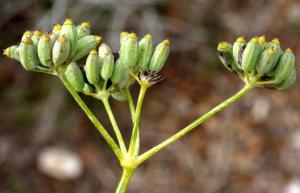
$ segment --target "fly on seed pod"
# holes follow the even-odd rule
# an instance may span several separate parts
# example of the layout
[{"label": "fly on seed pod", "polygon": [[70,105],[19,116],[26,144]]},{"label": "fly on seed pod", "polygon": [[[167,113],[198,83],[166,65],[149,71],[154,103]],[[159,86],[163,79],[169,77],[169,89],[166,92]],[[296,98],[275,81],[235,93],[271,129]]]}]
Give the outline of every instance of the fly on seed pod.
[{"label": "fly on seed pod", "polygon": [[67,66],[65,73],[65,75],[69,82],[76,91],[79,92],[84,88],[84,78],[82,73],[80,69],[77,65],[77,64],[73,62]]},{"label": "fly on seed pod", "polygon": [[86,73],[86,75],[88,82],[96,86],[98,85],[101,78],[101,68],[100,59],[96,50],[92,50],[87,58],[86,63],[84,68]]},{"label": "fly on seed pod", "polygon": [[37,67],[39,62],[35,46],[34,47],[33,41],[29,38],[25,38],[21,43],[19,47],[19,51],[20,61],[23,67],[27,70],[33,70]]},{"label": "fly on seed pod", "polygon": [[239,39],[238,37],[233,45],[233,50],[232,52],[233,58],[235,62],[238,66],[239,69],[242,70],[242,66],[241,65],[242,61],[242,57],[244,50],[246,46],[246,41],[243,37],[239,37]]},{"label": "fly on seed pod", "polygon": [[37,50],[39,59],[42,65],[47,66],[51,66],[52,64],[52,52],[51,54],[52,48],[52,44],[49,35],[45,34],[39,41],[38,43]]},{"label": "fly on seed pod", "polygon": [[277,65],[275,73],[275,81],[279,83],[286,79],[290,74],[293,69],[294,71],[295,65],[295,57],[291,49],[288,48],[281,56]]},{"label": "fly on seed pod", "polygon": [[130,69],[135,67],[138,57],[138,44],[137,37],[135,33],[132,33],[122,32],[120,36],[120,49],[119,53],[120,55],[119,57],[121,65],[122,65],[125,67]]},{"label": "fly on seed pod", "polygon": [[19,51],[19,47],[15,45],[13,46],[11,46],[5,49],[3,53],[5,55],[10,58],[14,59],[18,61],[20,61]]},{"label": "fly on seed pod", "polygon": [[90,23],[88,22],[83,22],[83,23],[76,27],[76,28],[78,39],[80,39],[88,35],[90,35]]},{"label": "fly on seed pod", "polygon": [[67,61],[70,51],[70,43],[68,38],[64,36],[60,36],[55,42],[52,51],[52,57],[54,65],[57,66],[62,64]]},{"label": "fly on seed pod", "polygon": [[252,38],[248,44],[247,44],[243,54],[242,61],[242,67],[246,75],[249,74],[255,74],[255,66],[260,53],[260,46],[257,38]]},{"label": "fly on seed pod", "polygon": [[76,61],[80,59],[88,54],[93,50],[96,49],[97,45],[100,43],[101,39],[101,37],[92,35],[89,35],[82,38],[77,41],[77,49],[75,54],[73,58],[73,61]]},{"label": "fly on seed pod", "polygon": [[76,49],[77,37],[77,33],[74,25],[71,19],[66,19],[60,31],[60,36],[64,36],[69,40],[70,44],[70,57],[72,57],[75,53]]},{"label": "fly on seed pod", "polygon": [[149,64],[148,69],[152,71],[159,72],[161,70],[165,63],[169,53],[169,40],[165,40],[158,45],[157,45],[152,56]]},{"label": "fly on seed pod", "polygon": [[153,49],[152,37],[151,34],[148,34],[142,38],[139,42],[138,60],[137,65],[140,69],[145,70],[146,70],[150,61],[152,55]]}]

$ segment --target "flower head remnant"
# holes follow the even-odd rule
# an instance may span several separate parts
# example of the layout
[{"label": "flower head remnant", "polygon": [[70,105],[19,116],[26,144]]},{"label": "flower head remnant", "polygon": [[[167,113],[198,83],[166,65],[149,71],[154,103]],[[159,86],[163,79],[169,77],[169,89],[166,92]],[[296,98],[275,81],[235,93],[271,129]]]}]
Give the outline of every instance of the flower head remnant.
[{"label": "flower head remnant", "polygon": [[263,86],[269,88],[274,88],[278,90],[284,90],[288,88],[295,82],[296,78],[295,57],[291,49],[287,48],[284,52],[280,46],[280,43],[278,39],[274,39],[270,42],[266,42],[265,37],[261,36],[262,37],[254,37],[247,43],[245,39],[242,37],[237,38],[233,45],[226,42],[220,42],[217,49],[218,51],[218,55],[221,61],[226,68],[231,71],[236,73],[242,80],[248,84],[254,84],[257,86]]},{"label": "flower head remnant", "polygon": [[[135,33],[122,32],[120,35],[120,48],[118,52],[118,59],[107,44],[103,43],[98,47],[102,37],[90,34],[90,24],[84,21],[81,25],[75,26],[71,20],[67,18],[63,25],[56,24],[51,33],[44,33],[40,30],[32,32],[27,30],[23,35],[20,44],[11,46],[4,50],[4,55],[10,58],[20,61],[22,65],[26,70],[46,73],[56,75],[64,74],[76,91],[96,97],[100,97],[103,90],[107,94],[114,96],[118,96],[136,80],[141,83],[147,84],[150,86],[155,83],[160,81],[158,73],[164,65],[169,53],[169,41],[165,40],[153,49],[153,43],[151,34],[145,35],[139,42]],[[87,56],[85,63],[79,66],[79,60]],[[139,80],[140,74],[143,74],[143,81]],[[147,74],[152,77],[146,78]]]}]

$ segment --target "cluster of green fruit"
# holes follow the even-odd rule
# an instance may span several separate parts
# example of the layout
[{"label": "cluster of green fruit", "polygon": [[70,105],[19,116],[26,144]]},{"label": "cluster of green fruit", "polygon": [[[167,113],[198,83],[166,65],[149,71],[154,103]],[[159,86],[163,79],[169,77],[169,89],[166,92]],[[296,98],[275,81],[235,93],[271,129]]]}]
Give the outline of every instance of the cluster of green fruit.
[{"label": "cluster of green fruit", "polygon": [[[139,42],[136,35],[137,34],[124,32],[120,33],[120,48],[118,53],[113,53],[109,46],[103,43],[99,46],[97,53],[97,47],[101,40],[101,37],[90,34],[90,26],[87,21],[76,27],[71,20],[67,19],[62,26],[58,24],[54,26],[52,33],[44,33],[38,30],[33,32],[27,31],[23,34],[21,44],[12,46],[4,50],[4,54],[9,57],[18,60],[26,70],[33,71],[44,72],[56,75],[63,73],[76,91],[91,95],[99,93],[104,90],[115,94],[116,98],[120,100],[125,97],[118,97],[123,88],[129,87],[136,79],[145,83],[151,85],[160,79],[157,74],[164,65],[169,53],[169,41],[165,40],[158,44],[154,50],[153,45],[152,38],[150,34],[145,35]],[[152,76],[152,79],[146,76],[143,80],[139,80],[140,73]],[[79,65],[79,60],[86,56],[86,60],[83,65]]]},{"label": "cluster of green fruit", "polygon": [[247,83],[253,82],[257,82],[261,85],[268,87],[272,86],[279,90],[283,90],[288,88],[296,81],[295,57],[291,49],[289,48],[284,51],[281,49],[279,39],[274,39],[270,42],[266,42],[265,37],[261,36],[262,37],[254,37],[247,43],[245,39],[242,37],[237,38],[233,45],[226,42],[220,42],[217,49],[218,51],[218,55],[221,61],[227,69],[236,73]]}]

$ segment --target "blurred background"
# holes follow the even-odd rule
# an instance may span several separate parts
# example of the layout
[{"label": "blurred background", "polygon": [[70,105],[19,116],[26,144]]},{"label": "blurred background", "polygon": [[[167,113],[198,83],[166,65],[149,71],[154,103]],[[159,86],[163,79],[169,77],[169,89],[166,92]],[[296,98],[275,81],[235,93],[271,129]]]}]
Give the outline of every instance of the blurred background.
[{"label": "blurred background", "polygon": [[[300,1],[295,0],[167,0],[0,0],[0,49],[19,43],[22,33],[26,30],[41,29],[49,32],[54,24],[63,22],[65,18],[72,18],[77,25],[84,21],[90,21],[93,34],[99,34],[117,52],[119,43],[119,33],[125,30],[137,32],[139,38],[148,33],[152,33],[157,43],[168,37],[171,42],[171,53],[166,66],[162,72],[166,80],[150,89],[147,94],[142,115],[141,128],[142,152],[158,143],[237,91],[243,84],[238,78],[223,67],[216,56],[216,46],[219,41],[234,42],[237,36],[251,37],[265,34],[268,41],[276,37],[280,38],[283,48],[292,47],[299,62],[300,50]],[[236,103],[220,113],[168,148],[147,161],[137,170],[127,192],[156,193],[269,193],[300,193],[300,86],[299,81],[285,93],[261,88],[255,89]],[[56,78],[42,74],[26,72],[16,61],[0,56],[0,193],[110,193],[114,191],[121,173],[121,169],[116,159],[100,135]],[[112,105],[123,132],[128,142],[131,126],[127,103],[112,100]],[[83,96],[85,100],[107,128],[111,129],[105,112],[99,101]],[[136,100],[138,87],[135,85],[131,89]]]}]

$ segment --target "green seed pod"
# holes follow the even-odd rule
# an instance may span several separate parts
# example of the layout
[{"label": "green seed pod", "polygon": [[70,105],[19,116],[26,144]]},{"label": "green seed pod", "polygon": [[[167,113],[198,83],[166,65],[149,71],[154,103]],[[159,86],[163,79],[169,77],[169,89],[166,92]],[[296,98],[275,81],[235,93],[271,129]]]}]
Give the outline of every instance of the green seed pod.
[{"label": "green seed pod", "polygon": [[245,73],[248,74],[255,74],[255,66],[260,53],[260,47],[257,38],[252,38],[251,41],[247,44],[243,54],[242,61],[242,67]]},{"label": "green seed pod", "polygon": [[68,39],[64,36],[60,36],[56,41],[54,44],[52,51],[52,59],[55,66],[57,66],[62,64],[67,61],[70,51],[70,43]]},{"label": "green seed pod", "polygon": [[233,53],[233,46],[227,42],[220,42],[218,45],[217,49],[219,58],[225,67],[230,71],[235,71],[235,72],[239,71],[239,68],[236,62],[234,61],[232,51]]},{"label": "green seed pod", "polygon": [[31,38],[33,42],[36,47],[38,46],[38,43],[43,34],[44,33],[40,30],[36,30],[36,32],[35,30]]},{"label": "green seed pod", "polygon": [[73,24],[72,20],[68,19],[66,19],[60,31],[60,36],[65,36],[70,42],[70,58],[71,56],[72,58],[76,51],[77,35],[76,29],[74,25]]},{"label": "green seed pod", "polygon": [[117,84],[121,82],[123,79],[124,75],[126,71],[125,67],[122,65],[121,64],[119,58],[115,63],[113,73],[111,77],[111,80],[113,84]]},{"label": "green seed pod", "polygon": [[266,75],[271,69],[275,59],[275,54],[273,48],[269,48],[265,50],[264,50],[260,56],[259,57],[258,62],[256,66],[256,69],[257,73],[259,76]]},{"label": "green seed pod", "polygon": [[239,39],[238,37],[233,45],[233,48],[232,52],[233,58],[235,62],[238,66],[239,69],[242,69],[241,62],[242,64],[242,57],[244,50],[246,46],[246,39],[245,41],[244,37],[239,37]]},{"label": "green seed pod", "polygon": [[129,34],[125,32],[122,32],[120,36],[120,52],[119,50],[120,58],[119,56],[121,65],[124,65],[124,67],[129,68],[134,68],[137,62],[138,56],[138,42],[137,37],[135,33],[131,33]]},{"label": "green seed pod", "polygon": [[49,35],[46,35],[45,33],[38,43],[38,45],[37,50],[39,59],[42,65],[47,66],[51,66],[52,64],[52,52],[51,54],[52,48],[52,44]]},{"label": "green seed pod", "polygon": [[82,38],[77,41],[77,49],[75,54],[73,58],[73,61],[76,61],[90,53],[92,50],[96,49],[97,45],[100,43],[101,39],[101,37],[92,35],[89,35]]},{"label": "green seed pod", "polygon": [[68,80],[73,87],[77,92],[82,91],[82,90],[84,87],[84,78],[82,73],[80,69],[77,65],[77,64],[73,62],[71,63],[70,63],[66,69],[65,74]]},{"label": "green seed pod", "polygon": [[83,87],[82,91],[86,93],[93,93],[94,91],[95,90],[91,87],[93,86],[88,85],[90,84],[84,83],[84,87]]},{"label": "green seed pod", "polygon": [[30,40],[33,35],[33,32],[31,31],[26,31],[23,35],[21,39],[21,41],[25,41],[24,40],[29,38]]},{"label": "green seed pod", "polygon": [[76,31],[77,33],[78,39],[80,39],[88,35],[90,35],[90,23],[88,22],[83,22],[83,23],[76,27]]},{"label": "green seed pod", "polygon": [[84,68],[86,73],[86,76],[89,82],[90,83],[94,85],[98,85],[99,82],[101,78],[101,68],[100,59],[96,50],[92,50],[87,58],[86,63]]},{"label": "green seed pod", "polygon": [[32,70],[36,68],[38,64],[39,63],[37,54],[36,49],[36,48],[34,45],[32,40],[28,38],[25,38],[21,43],[19,47],[19,51],[20,61],[23,67],[27,70]]},{"label": "green seed pod", "polygon": [[10,58],[14,59],[18,61],[20,61],[19,52],[19,47],[16,45],[12,45],[14,46],[11,46],[5,49],[3,53],[5,55]]},{"label": "green seed pod", "polygon": [[285,90],[289,88],[289,87],[293,85],[296,80],[296,72],[295,68],[293,68],[286,79],[285,79],[280,83],[278,84],[276,89],[279,90]]},{"label": "green seed pod", "polygon": [[165,63],[169,53],[169,40],[165,40],[158,45],[157,45],[152,56],[149,64],[148,69],[152,71],[159,72],[161,70]]},{"label": "green seed pod", "polygon": [[56,35],[58,38],[60,36],[60,32],[62,28],[63,27],[59,24],[58,24],[54,25],[54,26],[52,30],[52,34]]},{"label": "green seed pod", "polygon": [[280,57],[283,53],[282,49],[281,49],[279,40],[276,38],[272,40],[267,46],[269,48],[273,48],[274,52],[274,61],[273,61],[271,69],[267,75],[269,76],[273,76],[275,74],[277,63],[278,65],[279,59]]},{"label": "green seed pod", "polygon": [[281,56],[279,60],[279,62],[276,68],[275,75],[275,81],[279,83],[280,82],[281,82],[287,78],[291,72],[295,67],[295,57],[291,49],[288,48]]},{"label": "green seed pod", "polygon": [[261,35],[258,39],[258,41],[261,53],[264,49],[265,49],[267,44],[266,45],[266,40],[264,34],[262,37]]},{"label": "green seed pod", "polygon": [[150,61],[153,51],[153,45],[152,38],[151,34],[148,34],[142,38],[139,42],[138,48],[139,47],[138,55],[138,59],[137,66],[141,69],[146,70]]},{"label": "green seed pod", "polygon": [[114,58],[112,54],[108,54],[104,56],[101,61],[102,64],[101,75],[104,80],[108,80],[112,75],[114,68]]}]

